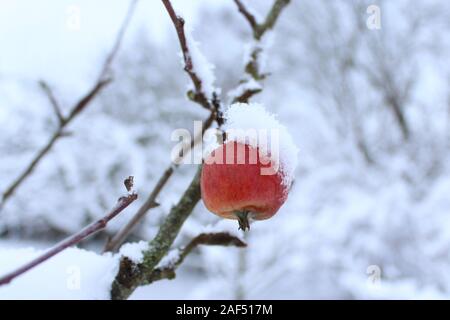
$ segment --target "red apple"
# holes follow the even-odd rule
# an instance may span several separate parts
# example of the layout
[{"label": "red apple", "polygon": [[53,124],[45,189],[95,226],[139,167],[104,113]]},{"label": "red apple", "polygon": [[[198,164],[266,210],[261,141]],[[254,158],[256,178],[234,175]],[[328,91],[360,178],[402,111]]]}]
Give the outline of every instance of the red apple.
[{"label": "red apple", "polygon": [[[262,168],[273,168],[269,158],[258,154],[260,149],[232,141],[215,149],[205,160],[202,171],[201,180],[201,186],[202,198],[208,210],[222,217],[230,219],[237,219],[242,230],[249,228],[249,219],[260,220],[271,218],[287,199],[288,187],[283,184],[282,172],[273,170],[271,175],[262,174]],[[220,164],[217,160],[222,160]]]}]

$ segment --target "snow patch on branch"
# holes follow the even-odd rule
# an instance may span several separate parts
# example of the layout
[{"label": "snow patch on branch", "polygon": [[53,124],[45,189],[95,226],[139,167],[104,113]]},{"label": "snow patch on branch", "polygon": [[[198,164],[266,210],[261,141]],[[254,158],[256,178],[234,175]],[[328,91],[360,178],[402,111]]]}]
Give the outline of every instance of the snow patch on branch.
[{"label": "snow patch on branch", "polygon": [[250,79],[246,80],[240,84],[234,89],[229,91],[228,96],[229,98],[233,99],[242,95],[246,92],[249,91],[255,91],[262,90],[262,85],[258,82],[252,78],[248,78]]},{"label": "snow patch on branch", "polygon": [[251,61],[253,61],[253,55],[256,54],[258,55],[257,64],[258,62],[258,67],[260,74],[266,73],[268,57],[267,53],[272,46],[274,42],[275,37],[273,31],[266,31],[263,38],[259,40],[254,39],[246,46],[244,50],[243,61],[244,67]]},{"label": "snow patch on branch", "polygon": [[172,249],[174,250],[170,250],[167,255],[162,258],[157,267],[160,268],[170,268],[174,267],[174,266],[180,258],[180,250],[178,249]]},{"label": "snow patch on branch", "polygon": [[197,75],[200,79],[202,83],[202,89],[208,99],[212,99],[212,95],[215,90],[214,86],[215,78],[214,72],[215,66],[209,62],[200,49],[200,43],[195,40],[192,35],[192,29],[190,28],[188,23],[185,23],[185,34],[190,56],[193,66],[193,70]]},{"label": "snow patch on branch", "polygon": [[149,246],[148,242],[144,241],[139,241],[141,242],[131,243],[127,243],[123,245],[120,249],[120,253],[122,256],[127,258],[133,262],[137,264],[142,263],[143,261],[144,256],[143,252],[147,250],[148,250]]}]

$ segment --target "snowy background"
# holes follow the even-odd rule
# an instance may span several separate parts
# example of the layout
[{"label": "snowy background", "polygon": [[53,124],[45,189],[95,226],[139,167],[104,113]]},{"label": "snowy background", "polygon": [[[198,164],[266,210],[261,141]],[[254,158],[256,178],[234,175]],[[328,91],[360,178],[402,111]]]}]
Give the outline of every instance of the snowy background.
[{"label": "snowy background", "polygon": [[[272,74],[264,83],[264,90],[252,100],[264,104],[289,129],[300,151],[293,189],[286,203],[272,220],[254,223],[246,238],[248,248],[201,247],[188,257],[174,280],[164,280],[136,290],[131,299],[231,299],[236,298],[293,299],[450,298],[450,1],[332,1],[294,0],[282,14],[273,32],[267,36],[270,44],[265,53],[265,69]],[[114,66],[114,81],[70,126],[71,136],[60,140],[0,212],[0,275],[12,270],[57,241],[103,215],[123,192],[122,178],[133,174],[140,199],[109,224],[105,232],[81,244],[82,248],[68,250],[5,287],[0,287],[0,298],[72,298],[105,299],[116,271],[117,255],[100,255],[106,236],[111,235],[133,215],[170,161],[171,132],[179,127],[193,130],[193,121],[206,118],[208,112],[184,98],[189,82],[180,62],[178,40],[161,1],[140,1]],[[57,125],[51,106],[37,83],[40,79],[50,83],[65,112],[93,84],[130,3],[125,0],[0,0],[0,192],[6,188],[48,139]],[[193,34],[206,58],[215,66],[216,85],[222,89],[222,100],[227,103],[227,94],[241,79],[246,51],[252,37],[248,26],[232,0],[172,1],[193,28]],[[157,200],[162,206],[152,210],[130,240],[152,239],[163,217],[178,200],[196,170],[194,166],[181,166]],[[175,245],[179,245],[219,220],[200,203],[183,227]],[[366,25],[368,6],[374,4],[381,8],[381,30],[370,30]],[[272,1],[245,1],[260,17],[264,17]],[[80,12],[80,28],[74,28],[68,22],[74,8]],[[224,221],[224,227],[237,227],[234,221]]]}]

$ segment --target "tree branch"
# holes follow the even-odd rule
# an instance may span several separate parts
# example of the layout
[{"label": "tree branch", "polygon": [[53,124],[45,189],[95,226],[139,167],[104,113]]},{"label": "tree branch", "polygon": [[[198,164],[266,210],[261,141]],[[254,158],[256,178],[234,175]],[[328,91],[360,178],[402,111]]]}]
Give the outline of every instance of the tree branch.
[{"label": "tree branch", "polygon": [[[215,92],[209,101],[203,91],[201,78],[195,73],[184,29],[184,20],[176,14],[170,1],[168,0],[162,0],[163,3],[174,25],[179,41],[185,64],[184,70],[187,72],[191,79],[196,92],[192,95],[188,94],[192,100],[210,111],[209,117],[203,122],[202,133],[200,137],[195,137],[191,144],[191,151],[197,142],[201,141],[204,132],[216,121],[220,127],[223,123],[220,101]],[[162,190],[178,167],[178,164],[170,164],[165,170],[146,200],[133,217],[115,236],[108,240],[103,251],[117,251],[120,246],[125,240],[128,235],[132,232],[137,224],[144,218],[148,211],[158,205],[156,200]]]},{"label": "tree branch", "polygon": [[15,278],[44,262],[57,254],[69,247],[79,243],[91,235],[105,228],[108,222],[114,218],[134,201],[137,199],[137,193],[131,192],[126,196],[120,197],[114,208],[102,218],[86,227],[77,233],[61,242],[47,252],[14,271],[0,278],[0,286],[10,283]]},{"label": "tree branch", "polygon": [[255,38],[259,41],[265,33],[269,30],[273,28],[280,15],[282,11],[290,2],[290,0],[275,0],[274,4],[273,5],[269,11],[265,19],[264,23],[260,24],[258,32]]},{"label": "tree branch", "polygon": [[111,65],[120,47],[121,42],[135,8],[137,0],[132,0],[129,7],[127,14],[113,46],[105,61],[104,65],[100,72],[97,82],[92,87],[71,109],[68,116],[64,117],[60,111],[59,105],[48,87],[44,82],[41,82],[41,86],[47,94],[55,109],[59,120],[59,125],[44,147],[40,150],[37,153],[25,169],[6,189],[3,193],[0,203],[0,212],[8,200],[22,183],[29,177],[35,168],[40,162],[49,152],[57,140],[65,135],[64,131],[68,124],[78,115],[83,111],[86,107],[112,79],[105,76],[110,72]]},{"label": "tree branch", "polygon": [[209,99],[204,92],[202,85],[202,81],[195,71],[192,59],[186,37],[184,28],[185,22],[183,18],[177,15],[170,1],[171,0],[162,0],[163,3],[171,19],[176,30],[184,60],[185,64],[185,68],[184,69],[191,79],[194,86],[194,92],[188,94],[188,96],[192,101],[196,102],[203,107],[213,112],[213,107]]},{"label": "tree branch", "polygon": [[[245,73],[247,74],[247,78],[242,79],[236,91],[238,94],[232,98],[232,102],[242,102],[247,103],[250,98],[262,91],[261,87],[248,87],[248,84],[253,80],[260,84],[269,74],[262,73],[260,69],[260,58],[262,51],[260,44],[261,41],[266,32],[274,27],[283,9],[289,4],[290,0],[275,0],[265,19],[262,23],[257,23],[253,15],[252,16],[240,0],[235,0],[238,9],[249,22],[252,31],[255,44],[251,51],[249,59],[245,66]],[[243,91],[238,89],[243,86]]]},{"label": "tree branch", "polygon": [[200,186],[201,165],[191,183],[181,198],[177,205],[173,207],[161,226],[160,227],[156,236],[149,244],[149,249],[144,252],[144,260],[141,264],[130,266],[130,260],[126,258],[121,259],[119,270],[112,285],[111,294],[111,298],[115,300],[127,299],[137,287],[148,283],[148,278],[161,260],[168,252],[184,222],[191,213],[201,197]]},{"label": "tree branch", "polygon": [[[183,251],[179,259],[172,268],[165,267],[157,268],[161,260],[169,251],[184,222],[191,213],[201,198],[200,184],[201,166],[176,206],[174,206],[160,227],[156,236],[149,244],[149,249],[144,252],[144,259],[142,263],[136,264],[124,256],[120,262],[119,270],[112,285],[111,294],[111,299],[127,299],[138,286],[144,285],[160,279],[175,277],[175,268],[180,265],[188,254],[199,244],[224,244],[224,237],[219,241],[220,236],[216,237],[203,234],[193,240]],[[192,61],[190,57],[184,31],[184,20],[177,16],[169,0],[162,0],[176,29],[182,50],[185,63],[185,70],[190,76],[197,93],[202,94],[201,87],[201,82],[193,70]],[[258,33],[254,33],[254,37],[258,42],[267,30],[272,28],[282,9],[290,0],[276,0],[265,21],[260,27]],[[220,110],[220,103],[214,93],[211,103],[207,98],[202,102],[195,99],[195,96],[191,98],[211,111],[210,123],[216,120],[220,126],[222,122]],[[257,60],[260,50],[252,51],[252,59]],[[255,80],[261,80],[265,76],[258,73]],[[246,67],[246,72],[251,75],[251,71]],[[239,247],[242,243],[232,242]],[[248,94],[247,100],[254,94]],[[170,171],[169,178],[174,171]],[[165,180],[164,174],[161,179]]]},{"label": "tree branch", "polygon": [[[158,206],[157,198],[168,182],[177,168],[179,167],[179,164],[170,164],[164,171],[146,200],[129,222],[118,232],[112,238],[108,240],[104,248],[104,252],[111,251],[117,251],[136,226],[145,216],[149,210]],[[203,123],[201,134],[195,137],[191,142],[190,150],[194,148],[195,144],[201,141],[204,133],[207,129],[211,127],[215,120],[218,118],[215,112],[211,112],[208,118]],[[182,155],[183,159],[188,153]]]},{"label": "tree branch", "polygon": [[107,242],[104,249],[104,252],[111,251],[117,251],[122,244],[130,233],[134,230],[135,226],[142,220],[149,210],[160,205],[156,201],[156,199],[172,175],[175,169],[174,165],[170,165],[163,173],[157,182],[155,186],[146,200],[138,210],[129,222],[123,227],[110,239]]},{"label": "tree branch", "polygon": [[126,31],[133,16],[138,0],[131,0],[125,17],[116,36],[115,41],[111,50],[105,60],[97,81],[100,82],[111,77],[107,74],[111,71],[112,64],[120,48]]},{"label": "tree branch", "polygon": [[234,0],[238,8],[238,9],[246,19],[250,25],[253,30],[259,29],[258,28],[258,24],[254,15],[249,12],[249,11],[243,4],[240,0]]},{"label": "tree branch", "polygon": [[233,246],[237,247],[242,248],[247,246],[247,244],[237,237],[230,234],[226,232],[221,232],[217,233],[203,233],[197,236],[190,241],[187,246],[180,250],[180,254],[176,260],[168,265],[156,268],[154,270],[147,279],[149,283],[160,280],[165,279],[171,279],[175,278],[175,270],[183,263],[185,259],[194,249],[200,245],[207,245],[211,246],[215,245],[222,246]]},{"label": "tree branch", "polygon": [[45,93],[47,95],[50,102],[59,121],[59,125],[60,124],[64,122],[64,118],[62,114],[61,109],[52,91],[48,85],[45,81],[42,80],[38,82],[40,86]]}]

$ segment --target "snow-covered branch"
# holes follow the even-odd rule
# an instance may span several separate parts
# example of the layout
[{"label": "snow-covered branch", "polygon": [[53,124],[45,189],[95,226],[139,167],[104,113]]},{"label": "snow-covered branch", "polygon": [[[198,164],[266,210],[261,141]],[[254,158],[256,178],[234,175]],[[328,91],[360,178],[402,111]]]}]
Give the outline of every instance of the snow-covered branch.
[{"label": "snow-covered branch", "polygon": [[[220,127],[223,123],[221,108],[221,103],[212,85],[214,78],[211,70],[212,68],[198,49],[196,43],[188,33],[186,33],[184,19],[177,14],[169,0],[162,0],[163,3],[173,23],[178,37],[185,65],[184,69],[189,76],[195,89],[188,92],[188,97],[193,101],[210,111],[210,115],[203,123],[202,130],[202,134],[216,122]],[[169,164],[157,182],[155,186],[144,203],[128,223],[112,238],[108,242],[105,247],[105,251],[116,251],[135,227],[151,209],[158,206],[156,200],[178,166],[177,164]],[[202,138],[197,136],[193,141],[191,148]],[[196,72],[200,69],[207,69],[202,72]],[[199,65],[194,64],[194,59]]]},{"label": "snow-covered branch", "polygon": [[[211,69],[206,72],[202,72],[204,79],[199,74],[198,68],[209,68],[208,64],[203,56],[196,47],[196,43],[187,33],[185,29],[185,22],[183,18],[176,13],[170,1],[168,0],[162,0],[163,3],[174,25],[179,41],[185,65],[184,69],[192,81],[194,87],[193,91],[188,92],[188,96],[192,101],[196,102],[203,107],[209,110],[213,111],[214,107],[211,102],[213,92],[212,87],[212,83],[215,77],[211,74]],[[194,65],[194,60],[200,63],[204,65]],[[206,77],[205,73],[209,73]]]},{"label": "snow-covered branch", "polygon": [[201,167],[199,167],[197,173],[189,186],[182,196],[178,203],[172,209],[160,227],[157,234],[154,239],[150,241],[148,250],[143,252],[144,257],[142,263],[131,266],[128,259],[124,258],[121,259],[119,271],[112,285],[111,294],[112,299],[127,299],[137,287],[148,283],[148,278],[164,256],[168,253],[185,220],[187,219],[201,198],[200,183]]},{"label": "snow-covered branch", "polygon": [[138,198],[137,194],[132,191],[132,184],[130,188],[127,185],[129,181],[132,181],[132,177],[128,177],[124,182],[129,192],[126,196],[123,196],[118,199],[117,203],[111,211],[107,213],[104,217],[91,224],[72,236],[64,240],[48,251],[16,270],[0,278],[0,286],[10,283],[15,278],[21,275],[44,262],[69,247],[74,246],[93,234],[105,228],[108,222],[114,218]]},{"label": "snow-covered branch", "polygon": [[168,260],[166,261],[161,261],[160,265],[156,268],[154,270],[147,279],[148,283],[149,283],[164,279],[174,279],[176,275],[175,271],[184,261],[187,256],[196,248],[201,245],[216,246],[234,246],[240,248],[246,247],[247,245],[242,239],[227,232],[220,232],[216,233],[202,233],[194,238],[183,248],[171,251],[163,260]]},{"label": "snow-covered branch", "polygon": [[[183,251],[184,252],[171,267],[158,267],[162,260],[168,253],[184,222],[189,216],[201,198],[200,185],[201,166],[199,166],[197,173],[177,204],[172,209],[160,227],[156,236],[148,244],[148,248],[142,252],[143,258],[142,262],[134,263],[125,256],[121,258],[119,270],[112,285],[111,294],[111,299],[127,299],[138,286],[144,285],[163,278],[173,278],[175,268],[181,264],[194,247],[201,244],[229,245],[233,244],[241,247],[245,245],[242,241],[238,242],[235,237],[223,234],[216,236],[202,234],[194,239]],[[189,75],[193,83],[195,91],[188,93],[189,98],[212,112],[210,117],[205,121],[207,125],[205,129],[212,125],[215,120],[220,127],[223,121],[220,110],[220,102],[215,92],[211,93],[213,99],[209,99],[205,93],[202,81],[195,70],[190,49],[184,28],[185,23],[183,19],[176,14],[169,0],[162,0],[177,32],[185,64],[185,70]],[[157,196],[173,172],[173,168],[169,167],[160,179],[144,205],[144,210],[140,210],[122,232],[115,243],[107,245],[107,249],[116,249],[129,233],[133,227],[146,213],[146,204],[154,204]],[[260,31],[255,38],[258,42],[266,31],[272,28],[281,11],[290,0],[276,0],[264,23],[259,26]],[[254,73],[252,77],[256,80],[262,79],[259,73]],[[258,59],[259,50],[253,56],[254,61]],[[246,72],[252,76],[252,71],[246,68]],[[196,61],[205,60],[197,58]],[[253,95],[252,93],[247,100]]]},{"label": "snow-covered branch", "polygon": [[251,97],[263,91],[261,82],[269,75],[263,71],[262,68],[261,56],[264,50],[264,46],[263,37],[267,32],[273,28],[283,9],[289,4],[290,0],[275,0],[272,6],[263,22],[258,23],[255,17],[240,0],[234,0],[239,10],[247,21],[248,21],[253,33],[253,41],[245,66],[246,77],[241,80],[239,85],[233,90],[229,94],[233,102],[248,102]]},{"label": "snow-covered branch", "polygon": [[[171,163],[163,172],[156,184],[145,201],[128,223],[123,226],[106,244],[104,250],[105,252],[110,251],[117,251],[126,239],[132,232],[136,226],[141,222],[150,209],[154,208],[159,206],[157,199],[159,195],[166,185],[179,165]],[[190,148],[193,149],[195,144],[201,141],[204,132],[211,127],[214,121],[218,121],[216,114],[213,111],[203,123],[201,136],[195,137],[192,141]],[[184,153],[181,157],[185,157],[189,153]]]}]

